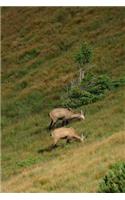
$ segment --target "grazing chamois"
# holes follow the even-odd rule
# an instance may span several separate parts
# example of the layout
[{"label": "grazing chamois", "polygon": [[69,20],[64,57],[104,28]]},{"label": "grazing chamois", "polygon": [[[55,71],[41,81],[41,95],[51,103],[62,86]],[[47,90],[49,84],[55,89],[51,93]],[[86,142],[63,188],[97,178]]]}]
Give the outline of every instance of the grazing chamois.
[{"label": "grazing chamois", "polygon": [[62,120],[62,126],[66,125],[67,123],[68,125],[69,120],[75,119],[84,120],[85,118],[85,117],[82,111],[80,112],[82,113],[74,113],[71,109],[63,108],[56,108],[52,110],[49,114],[50,118],[51,118],[51,122],[49,126],[49,129],[53,128],[58,120]]},{"label": "grazing chamois", "polygon": [[73,139],[83,142],[83,141],[85,138],[86,137],[82,135],[81,137],[79,136],[78,135],[75,130],[74,128],[70,128],[62,127],[63,128],[58,128],[51,132],[51,135],[54,140],[53,148],[54,147],[58,146],[56,145],[59,140],[62,139],[66,139],[67,144],[68,143]]}]

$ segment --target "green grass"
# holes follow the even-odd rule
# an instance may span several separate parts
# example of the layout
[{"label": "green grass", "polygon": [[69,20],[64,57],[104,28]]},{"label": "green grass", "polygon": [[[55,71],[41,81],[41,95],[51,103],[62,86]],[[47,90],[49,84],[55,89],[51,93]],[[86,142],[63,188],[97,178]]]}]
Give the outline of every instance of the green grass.
[{"label": "green grass", "polygon": [[[20,119],[17,124],[13,124],[12,126],[5,128],[3,135],[4,139],[2,144],[4,149],[6,146],[5,155],[13,155],[10,160],[3,160],[3,177],[7,178],[9,176],[15,172],[16,174],[21,169],[26,166],[21,167],[16,164],[22,162],[26,163],[32,157],[33,161],[35,158],[35,161],[28,164],[30,165],[41,162],[41,155],[38,154],[38,150],[46,148],[53,142],[49,135],[49,133],[47,129],[49,124],[49,118],[47,114],[49,111],[45,110],[44,113],[37,114],[26,119]],[[118,90],[113,93],[107,97],[103,100],[98,102],[91,105],[86,106],[87,113],[86,114],[86,118],[85,122],[76,122],[69,125],[73,127],[80,133],[84,133],[87,137],[87,141],[89,142],[97,140],[101,140],[104,138],[109,136],[115,132],[124,129],[125,121],[124,122],[125,110],[121,108],[124,106],[125,95],[124,97],[122,90]],[[66,148],[58,148],[58,155],[59,155],[67,151],[67,148],[75,148],[74,144],[78,148],[77,144],[73,143]],[[49,153],[45,152],[42,156],[43,162],[47,162],[54,153],[53,151]],[[117,95],[117,99],[113,99],[115,95]],[[7,170],[6,168],[7,165]],[[15,165],[15,170],[14,168]]]},{"label": "green grass", "polygon": [[[86,41],[92,46],[93,58],[90,70],[93,74],[98,75],[106,74],[114,80],[118,80],[125,75],[125,42],[123,22],[125,18],[125,8],[76,8],[15,8],[2,8],[2,120],[2,191],[20,192],[97,192],[99,182],[112,163],[125,159],[124,152],[125,112],[124,103],[125,101],[124,86],[108,92],[104,98],[91,104],[85,105],[75,109],[79,111],[81,109],[86,110],[86,118],[84,122],[80,121],[74,122],[68,125],[75,128],[79,134],[84,133],[87,137],[85,144],[73,142],[67,145],[61,140],[59,147],[52,151],[48,151],[48,148],[53,142],[47,129],[50,122],[48,114],[53,108],[60,106],[60,99],[64,94],[64,88],[72,80],[78,76],[74,60],[74,56],[79,49],[82,41]],[[119,83],[115,82],[116,86]]]}]

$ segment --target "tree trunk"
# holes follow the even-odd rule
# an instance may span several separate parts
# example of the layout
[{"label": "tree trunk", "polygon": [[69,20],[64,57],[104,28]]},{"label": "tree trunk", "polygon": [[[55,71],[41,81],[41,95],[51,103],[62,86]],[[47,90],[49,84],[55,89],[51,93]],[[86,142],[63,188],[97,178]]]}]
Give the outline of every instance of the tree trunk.
[{"label": "tree trunk", "polygon": [[85,71],[82,71],[82,76],[81,74],[82,78],[83,80],[85,76]]},{"label": "tree trunk", "polygon": [[85,71],[84,70],[83,71],[81,67],[79,70],[79,82],[80,84],[83,78],[84,80],[85,75]]},{"label": "tree trunk", "polygon": [[82,77],[82,68],[80,68],[79,73],[79,83],[81,83]]}]

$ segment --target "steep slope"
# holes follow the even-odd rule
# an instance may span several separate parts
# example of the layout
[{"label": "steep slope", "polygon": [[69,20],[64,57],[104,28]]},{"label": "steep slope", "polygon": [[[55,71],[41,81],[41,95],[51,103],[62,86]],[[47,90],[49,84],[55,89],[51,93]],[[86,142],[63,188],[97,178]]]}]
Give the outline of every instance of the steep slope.
[{"label": "steep slope", "polygon": [[124,146],[125,138],[125,132],[119,132],[113,135],[102,141],[94,142],[89,144],[81,145],[77,148],[68,150],[65,155],[62,154],[55,159],[51,160],[46,163],[41,163],[41,164],[29,169],[27,169],[20,174],[11,179],[3,184],[3,191],[12,192],[10,191],[19,192],[50,192],[96,192],[98,188],[98,182],[100,177],[106,172],[106,168],[116,161],[123,160],[125,159],[125,150]]},{"label": "steep slope", "polygon": [[[124,87],[120,87],[113,91],[108,93],[104,99],[86,106],[87,113],[85,122],[76,122],[69,125],[74,127],[79,133],[83,132],[89,136],[84,146],[76,143],[62,147],[60,146],[56,151],[48,152],[38,153],[39,150],[45,150],[52,142],[47,129],[49,122],[48,112],[54,107],[60,105],[60,98],[63,93],[64,88],[77,74],[76,66],[74,62],[74,54],[79,48],[82,41],[86,41],[93,47],[93,59],[91,65],[91,71],[96,74],[108,74],[111,78],[116,79],[125,76],[125,8],[86,8],[79,7],[73,8],[41,8],[24,7],[12,8],[2,8],[2,171],[3,191],[35,191],[39,192],[42,191],[85,192],[96,191],[98,186],[99,179],[103,176],[110,165],[112,163],[125,159],[123,152],[125,124],[125,111],[124,104],[125,100]],[[94,166],[94,173],[87,167],[92,165]],[[74,168],[70,171],[72,161]],[[25,184],[20,185],[24,180]],[[108,153],[112,151],[112,156]],[[83,105],[80,109],[84,109]],[[95,152],[94,156],[92,152]]]}]

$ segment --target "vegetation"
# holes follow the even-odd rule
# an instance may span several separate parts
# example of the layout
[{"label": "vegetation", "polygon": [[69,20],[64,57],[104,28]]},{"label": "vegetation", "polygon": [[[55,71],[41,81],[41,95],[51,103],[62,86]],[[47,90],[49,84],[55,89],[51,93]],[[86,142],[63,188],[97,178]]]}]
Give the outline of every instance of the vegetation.
[{"label": "vegetation", "polygon": [[[3,7],[1,12],[2,26],[2,70],[2,117],[1,121],[2,125],[2,141],[1,145],[2,149],[2,192],[94,192],[98,191],[99,182],[105,175],[112,164],[125,160],[125,105],[124,83],[125,69],[125,42],[123,21],[125,17],[125,8],[107,7],[98,8],[68,7],[57,8],[27,7],[16,7],[5,8]],[[61,105],[60,97],[65,95],[64,87],[68,85],[72,80],[76,80],[78,75],[74,58],[82,43],[81,41],[86,41],[92,49],[93,55],[92,64],[85,64],[86,73],[85,78],[77,89],[81,96],[81,92],[85,91],[87,96],[83,96],[87,102],[90,98],[88,94],[98,97],[100,93],[101,98],[94,102],[78,106],[78,98],[76,98],[77,107],[72,110],[78,111],[86,109],[86,118],[84,122],[78,121],[70,124],[79,134],[83,133],[88,137],[84,144],[73,142],[65,146],[62,140],[57,149],[49,152],[49,147],[53,142],[48,131],[48,126],[50,121],[48,114],[52,109]],[[94,77],[97,84],[90,88],[87,84],[94,83]],[[87,88],[84,89],[84,83]],[[101,91],[98,87],[101,85]],[[113,87],[109,87],[112,83]]]},{"label": "vegetation", "polygon": [[87,43],[84,42],[81,46],[80,51],[76,54],[75,59],[75,60],[80,66],[81,67],[82,67],[86,64],[90,62],[92,55],[92,51],[90,47],[89,47]]},{"label": "vegetation", "polygon": [[79,67],[80,73],[79,78],[80,82],[81,82],[84,71],[82,71],[82,69],[83,67],[85,71],[85,65],[89,63],[90,63],[92,56],[92,51],[88,44],[84,42],[81,46],[80,50],[79,51],[75,56],[75,60]]},{"label": "vegetation", "polygon": [[81,106],[84,105],[90,104],[97,101],[98,100],[103,99],[106,94],[108,95],[107,91],[110,91],[115,89],[121,86],[124,86],[125,84],[125,79],[124,77],[118,80],[112,80],[106,75],[102,75],[96,76],[93,74],[87,74],[85,78],[82,80],[81,84],[79,84],[75,86],[70,88],[68,92],[66,90],[66,94],[61,98],[62,104],[62,106],[67,107],[76,108]]},{"label": "vegetation", "polygon": [[123,162],[119,162],[121,163],[117,163],[113,165],[107,174],[108,175],[105,175],[101,183],[100,182],[100,187],[99,192],[114,193],[119,193],[123,192],[124,194],[125,190],[125,163]]}]

